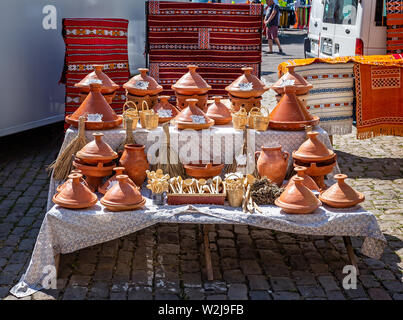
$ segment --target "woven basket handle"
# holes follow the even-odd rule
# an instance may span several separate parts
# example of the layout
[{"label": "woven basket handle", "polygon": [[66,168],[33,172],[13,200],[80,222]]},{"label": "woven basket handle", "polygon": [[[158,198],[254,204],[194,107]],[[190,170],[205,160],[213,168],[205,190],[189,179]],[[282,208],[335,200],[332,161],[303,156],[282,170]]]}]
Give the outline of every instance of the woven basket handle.
[{"label": "woven basket handle", "polygon": [[126,101],[123,106],[123,114],[126,110],[126,107],[129,106],[134,106],[134,110],[135,108],[137,111],[137,107],[135,103],[131,101]]},{"label": "woven basket handle", "polygon": [[260,108],[256,107],[253,107],[249,112],[249,114],[251,114],[255,111],[258,111],[256,112],[260,113]]},{"label": "woven basket handle", "polygon": [[[144,99],[142,102],[142,111],[147,110],[149,110],[149,105],[148,104]],[[144,103],[146,105],[146,109],[144,109]]]}]

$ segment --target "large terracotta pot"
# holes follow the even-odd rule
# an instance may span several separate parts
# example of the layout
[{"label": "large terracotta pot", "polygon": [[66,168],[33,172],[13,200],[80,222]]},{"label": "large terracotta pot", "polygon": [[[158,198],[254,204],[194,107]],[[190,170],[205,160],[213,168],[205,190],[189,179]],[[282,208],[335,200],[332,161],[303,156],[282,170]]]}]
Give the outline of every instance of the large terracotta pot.
[{"label": "large terracotta pot", "polygon": [[307,94],[313,87],[313,85],[308,82],[300,75],[296,73],[295,72],[295,66],[288,66],[288,72],[286,73],[273,85],[271,87],[275,92],[279,94],[283,94],[284,92],[284,83],[289,81],[293,81],[293,84],[296,88],[296,94],[299,95]]},{"label": "large terracotta pot", "polygon": [[[206,129],[210,127],[215,123],[213,119],[209,118],[201,109],[196,106],[197,100],[195,99],[187,99],[188,106],[184,109],[176,116],[174,120],[176,125],[178,129],[190,129],[199,130]],[[195,117],[199,119],[199,121],[203,118],[205,119],[201,122],[195,121]]]},{"label": "large terracotta pot", "polygon": [[214,103],[209,106],[207,110],[206,115],[215,121],[215,125],[223,125],[228,123],[232,121],[232,116],[230,111],[221,101],[222,97],[218,96],[212,98],[214,98]]},{"label": "large terracotta pot", "polygon": [[172,84],[172,89],[177,93],[183,95],[199,95],[206,94],[212,87],[196,72],[197,66],[193,65],[188,66],[189,71],[184,75],[173,85]]},{"label": "large terracotta pot", "polygon": [[138,96],[144,96],[149,95],[151,96],[156,95],[163,90],[162,86],[157,83],[155,79],[148,75],[147,74],[149,70],[145,68],[140,68],[137,70],[141,73],[133,77],[127,82],[123,86],[131,95]]},{"label": "large terracotta pot", "polygon": [[145,180],[146,176],[146,172],[149,168],[149,164],[147,160],[147,157],[145,153],[145,146],[136,144],[128,144],[124,146],[124,151],[120,160],[120,164],[124,167],[127,174],[130,178],[137,186],[141,187]]},{"label": "large terracotta pot", "polygon": [[239,77],[235,80],[228,86],[225,89],[228,93],[235,97],[242,98],[260,97],[265,92],[270,89],[265,84],[265,83],[252,74],[253,68],[249,67],[245,67],[241,70],[245,73]]},{"label": "large terracotta pot", "polygon": [[74,85],[76,88],[80,88],[81,92],[87,94],[90,92],[90,84],[95,81],[100,82],[101,84],[101,93],[105,95],[110,95],[115,93],[115,92],[120,86],[110,79],[102,70],[105,65],[98,65],[94,64],[94,71],[90,73],[84,78],[79,82]]},{"label": "large terracotta pot", "polygon": [[118,157],[118,155],[108,144],[103,141],[104,134],[98,132],[93,134],[94,140],[88,143],[80,150],[76,153],[76,157],[89,164],[97,164],[100,162],[105,163],[109,163]]},{"label": "large terracotta pot", "polygon": [[261,151],[255,151],[255,157],[257,160],[257,167],[260,177],[267,177],[271,181],[279,186],[281,186],[286,175],[288,163],[289,155],[288,151],[282,152],[282,146],[274,147],[265,147],[261,146]]},{"label": "large terracotta pot", "polygon": [[[160,96],[160,102],[153,107],[154,112],[159,114],[159,124],[164,123],[169,121],[176,117],[180,111],[168,101],[170,97],[171,96]],[[169,116],[164,116],[167,115]]]}]

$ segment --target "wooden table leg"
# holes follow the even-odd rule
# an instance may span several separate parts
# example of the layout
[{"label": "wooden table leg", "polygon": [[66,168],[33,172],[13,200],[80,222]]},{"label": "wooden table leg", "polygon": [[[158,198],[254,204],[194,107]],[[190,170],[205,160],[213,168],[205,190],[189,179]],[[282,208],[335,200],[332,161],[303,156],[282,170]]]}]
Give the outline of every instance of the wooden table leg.
[{"label": "wooden table leg", "polygon": [[330,142],[333,148],[333,135],[329,135]]},{"label": "wooden table leg", "polygon": [[59,271],[60,255],[60,254],[58,254],[54,256],[55,262],[56,274],[56,278]]},{"label": "wooden table leg", "polygon": [[206,263],[207,277],[209,281],[212,281],[214,279],[213,272],[211,257],[210,247],[209,240],[209,225],[203,225],[203,231],[205,258]]},{"label": "wooden table leg", "polygon": [[354,253],[354,250],[352,246],[351,238],[348,236],[343,236],[343,240],[348,254],[349,259],[352,265],[356,268],[357,274],[358,275],[359,275],[359,271],[358,266],[357,259]]}]

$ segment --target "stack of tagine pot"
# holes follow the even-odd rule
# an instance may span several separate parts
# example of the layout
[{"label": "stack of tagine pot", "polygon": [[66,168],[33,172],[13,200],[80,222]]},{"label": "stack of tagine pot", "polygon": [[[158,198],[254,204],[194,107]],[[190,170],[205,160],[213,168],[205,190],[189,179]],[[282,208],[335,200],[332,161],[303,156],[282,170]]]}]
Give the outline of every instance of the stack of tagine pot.
[{"label": "stack of tagine pot", "polygon": [[126,89],[126,94],[128,101],[132,101],[138,107],[142,106],[144,100],[151,109],[158,101],[158,94],[163,91],[163,88],[157,83],[155,79],[148,75],[148,69],[144,68],[140,68],[137,70],[141,73],[131,78],[128,82],[123,85],[123,88]]},{"label": "stack of tagine pot", "polygon": [[94,71],[90,73],[84,78],[79,82],[74,85],[76,87],[80,89],[80,102],[84,101],[90,91],[90,83],[97,82],[101,83],[101,93],[105,98],[108,103],[111,104],[113,99],[116,94],[116,90],[119,89],[119,85],[112,81],[102,70],[105,65],[93,65]]},{"label": "stack of tagine pot", "polygon": [[208,98],[208,91],[211,90],[211,86],[196,72],[197,66],[193,65],[188,66],[189,71],[180,78],[172,87],[175,93],[177,100],[177,107],[181,110],[187,107],[187,99],[196,99],[197,101],[196,106],[200,108],[201,110],[206,111]]},{"label": "stack of tagine pot", "polygon": [[270,89],[262,81],[252,74],[253,68],[249,67],[246,67],[241,69],[244,73],[228,86],[225,89],[229,94],[232,106],[231,105],[232,112],[236,112],[243,108],[248,112],[253,108],[260,108],[263,93]]}]

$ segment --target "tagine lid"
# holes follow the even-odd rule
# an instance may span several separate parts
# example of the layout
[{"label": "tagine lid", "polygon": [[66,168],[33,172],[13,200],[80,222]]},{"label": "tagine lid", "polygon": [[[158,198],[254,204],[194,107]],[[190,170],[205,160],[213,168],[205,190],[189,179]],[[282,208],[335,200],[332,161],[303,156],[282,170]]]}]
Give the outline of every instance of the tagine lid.
[{"label": "tagine lid", "polygon": [[300,75],[295,72],[295,66],[288,66],[288,72],[286,73],[270,87],[279,94],[282,94],[284,90],[284,86],[287,84],[291,84],[295,86],[298,94],[305,94],[309,92],[313,87],[313,85],[306,81],[303,76]]},{"label": "tagine lid", "polygon": [[[187,101],[189,105],[185,108],[175,117],[175,121],[178,123],[198,123],[198,122],[209,123],[215,120],[213,120],[206,115],[201,109],[196,106],[196,103],[199,101],[196,99],[189,99],[185,100]],[[204,122],[203,121],[202,119],[204,119]]]},{"label": "tagine lid", "polygon": [[189,65],[186,67],[190,70],[183,75],[180,79],[179,78],[173,86],[172,84],[172,89],[180,93],[182,92],[186,94],[186,91],[190,91],[201,94],[205,93],[212,88],[196,71],[198,67],[195,65]]},{"label": "tagine lid", "polygon": [[293,158],[304,161],[322,161],[329,160],[335,157],[335,153],[331,150],[326,147],[318,138],[319,132],[315,131],[307,132],[308,139],[303,143],[301,145],[298,150],[293,152]]},{"label": "tagine lid", "polygon": [[257,97],[262,95],[265,91],[269,90],[269,87],[265,85],[265,83],[259,79],[259,78],[252,74],[253,68],[251,67],[242,67],[243,74],[235,80],[228,86],[224,89],[232,95],[236,97],[252,96]]},{"label": "tagine lid", "polygon": [[325,191],[320,194],[319,198],[325,203],[329,203],[329,205],[336,204],[340,204],[344,206],[353,206],[364,201],[366,197],[362,193],[355,191],[352,187],[348,185],[345,181],[348,177],[347,175],[343,174],[337,174],[333,177],[338,181]]},{"label": "tagine lid", "polygon": [[55,194],[53,198],[53,202],[63,207],[72,208],[84,208],[89,207],[95,204],[98,199],[96,195],[85,185],[81,182],[83,175],[79,173],[73,173],[68,176],[67,182],[63,188],[59,193]]},{"label": "tagine lid", "polygon": [[303,184],[304,178],[298,177],[293,177],[292,179],[293,183],[288,185],[280,196],[280,197],[275,200],[276,205],[291,213],[307,213],[312,212],[318,208],[322,204],[320,200]]},{"label": "tagine lid", "polygon": [[153,109],[155,113],[159,113],[160,110],[171,110],[172,112],[172,117],[175,117],[179,112],[179,111],[175,106],[170,103],[169,102],[170,96],[165,96],[165,95],[163,96],[159,96],[159,100],[161,100],[156,104],[154,105]]},{"label": "tagine lid", "polygon": [[222,97],[220,96],[215,96],[213,97],[214,101],[208,108],[206,114],[209,117],[215,120],[229,120],[229,122],[232,118],[231,112],[225,104],[221,102]]},{"label": "tagine lid", "polygon": [[129,177],[126,175],[117,175],[115,179],[119,182],[115,184],[105,193],[103,198],[101,199],[101,203],[106,206],[136,206],[144,203],[145,201],[140,192],[138,187],[134,185],[129,181]]},{"label": "tagine lid", "polygon": [[94,82],[99,82],[101,85],[101,92],[104,93],[111,93],[117,90],[120,86],[118,85],[107,76],[102,70],[104,66],[105,65],[101,65],[95,64],[94,66],[93,64],[94,70],[94,71],[90,73],[79,82],[74,85],[76,87],[86,92],[90,92],[90,84]]},{"label": "tagine lid", "polygon": [[139,74],[133,77],[127,82],[123,86],[123,88],[127,89],[130,93],[134,94],[145,95],[155,95],[163,91],[163,87],[157,83],[157,81],[152,77],[148,75],[149,69],[145,68],[138,68]]},{"label": "tagine lid", "polygon": [[102,133],[98,133],[93,133],[94,140],[86,144],[81,150],[77,152],[76,157],[84,161],[88,160],[95,161],[110,162],[118,157],[118,155],[108,144],[104,142],[102,138],[105,135]]},{"label": "tagine lid", "polygon": [[308,167],[298,166],[297,166],[293,169],[298,173],[291,178],[289,183],[294,183],[292,179],[293,178],[298,176],[304,179],[303,181],[303,185],[307,187],[310,190],[320,191],[318,190],[320,189],[316,183],[310,176],[306,174],[307,168]]}]

